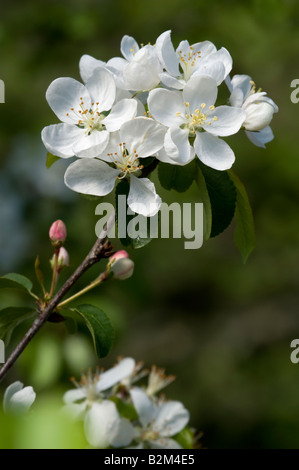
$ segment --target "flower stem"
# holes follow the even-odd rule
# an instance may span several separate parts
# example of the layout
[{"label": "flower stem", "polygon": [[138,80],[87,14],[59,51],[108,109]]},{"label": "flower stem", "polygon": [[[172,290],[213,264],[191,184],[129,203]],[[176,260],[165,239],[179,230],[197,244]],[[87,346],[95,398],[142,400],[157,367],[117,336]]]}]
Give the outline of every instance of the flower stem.
[{"label": "flower stem", "polygon": [[83,261],[55,295],[50,300],[48,304],[42,308],[40,304],[37,301],[37,307],[38,315],[31,326],[0,370],[0,382],[35,335],[48,319],[61,300],[76,282],[83,274],[87,270],[102,259],[111,256],[113,247],[108,240],[106,240],[108,234],[115,221],[115,214],[113,213],[109,219],[106,226],[90,251]]},{"label": "flower stem", "polygon": [[58,309],[63,307],[69,303],[70,302],[76,299],[82,295],[89,291],[95,287],[101,284],[106,278],[107,277],[101,275],[98,277],[92,282],[87,286],[75,294],[57,305],[57,307]]}]

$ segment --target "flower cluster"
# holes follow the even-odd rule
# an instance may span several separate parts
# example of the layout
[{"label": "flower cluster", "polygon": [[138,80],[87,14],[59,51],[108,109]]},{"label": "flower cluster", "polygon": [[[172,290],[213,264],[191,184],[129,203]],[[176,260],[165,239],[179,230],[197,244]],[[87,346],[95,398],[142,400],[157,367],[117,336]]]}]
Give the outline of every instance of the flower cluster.
[{"label": "flower cluster", "polygon": [[[97,196],[105,196],[113,190],[116,180],[126,179],[130,184],[128,205],[132,211],[147,216],[154,216],[160,208],[161,202],[154,185],[144,174],[143,170],[147,162],[147,157],[153,157],[164,163],[183,166],[197,158],[204,164],[214,169],[223,171],[231,167],[235,159],[234,152],[222,138],[236,133],[243,127],[251,141],[258,146],[263,146],[274,137],[269,125],[278,107],[264,92],[258,91],[248,75],[235,75],[231,80],[232,59],[228,51],[223,47],[218,50],[209,40],[191,45],[184,39],[175,50],[171,40],[171,31],[166,31],[157,38],[155,45],[138,45],[134,38],[126,35],[121,39],[121,52],[123,57],[113,57],[107,63],[85,54],[80,60],[79,68],[83,84],[72,78],[58,78],[51,83],[46,94],[49,104],[62,123],[45,127],[42,132],[42,139],[49,152],[61,158],[80,157],[75,162],[71,163],[65,174],[65,184],[74,191]],[[217,105],[218,87],[225,82],[228,89],[227,105]]]},{"label": "flower cluster", "polygon": [[[156,396],[159,391],[174,380],[173,376],[165,376],[163,370],[152,367],[150,372],[143,370],[143,365],[130,358],[124,358],[114,367],[104,372],[94,375],[90,372],[81,378],[79,383],[73,380],[76,388],[66,392],[64,396],[65,405],[64,410],[77,419],[83,419],[86,438],[91,446],[97,448],[161,448],[178,449],[185,447],[179,443],[178,435],[186,428],[192,441],[193,435],[188,427],[189,413],[181,402]],[[148,382],[146,387],[135,386],[135,383],[148,374]]]}]

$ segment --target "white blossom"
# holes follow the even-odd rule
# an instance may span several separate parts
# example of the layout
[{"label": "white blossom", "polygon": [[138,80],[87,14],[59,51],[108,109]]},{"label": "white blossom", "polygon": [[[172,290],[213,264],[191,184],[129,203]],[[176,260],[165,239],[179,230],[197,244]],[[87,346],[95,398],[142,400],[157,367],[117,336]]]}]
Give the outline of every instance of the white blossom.
[{"label": "white blossom", "polygon": [[12,413],[14,414],[23,413],[29,410],[29,409],[35,400],[36,394],[31,386],[24,387],[23,383],[16,381],[7,387],[4,394],[3,403],[3,409],[5,413]]}]

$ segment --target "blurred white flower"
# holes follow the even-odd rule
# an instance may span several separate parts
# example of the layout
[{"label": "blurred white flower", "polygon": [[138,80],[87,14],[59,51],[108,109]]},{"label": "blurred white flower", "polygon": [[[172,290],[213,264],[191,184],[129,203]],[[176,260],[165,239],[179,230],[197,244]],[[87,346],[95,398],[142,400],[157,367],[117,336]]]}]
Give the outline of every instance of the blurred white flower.
[{"label": "blurred white flower", "polygon": [[3,409],[5,413],[11,413],[16,414],[23,413],[27,412],[35,400],[36,394],[31,386],[25,386],[20,381],[16,381],[7,387],[4,394],[3,403]]}]

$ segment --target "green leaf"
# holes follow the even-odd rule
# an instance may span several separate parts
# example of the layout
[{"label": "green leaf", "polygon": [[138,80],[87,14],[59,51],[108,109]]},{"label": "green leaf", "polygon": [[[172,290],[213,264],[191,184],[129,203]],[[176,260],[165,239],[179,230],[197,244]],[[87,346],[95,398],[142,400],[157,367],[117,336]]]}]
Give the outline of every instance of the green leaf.
[{"label": "green leaf", "polygon": [[197,185],[199,189],[199,197],[200,201],[198,201],[203,203],[204,215],[204,240],[207,241],[210,237],[212,226],[212,211],[210,199],[205,180],[202,172],[199,166],[197,170],[196,181]]},{"label": "green leaf", "polygon": [[194,435],[192,431],[191,431],[189,427],[187,427],[185,428],[173,437],[184,449],[193,449],[194,439]]},{"label": "green leaf", "polygon": [[[116,199],[116,219],[118,235],[120,240],[122,244],[126,247],[130,246],[135,249],[141,248],[146,245],[152,240],[150,236],[150,226],[149,219],[139,214],[127,215],[128,209],[127,200],[129,192],[129,184],[127,180],[123,180],[118,183],[115,193]],[[140,231],[140,227],[139,222],[145,229],[141,232],[147,235],[143,237],[137,236],[136,238],[132,238],[128,235],[127,231],[129,224],[133,224],[136,223],[136,232]],[[124,237],[119,231],[119,221],[121,216],[126,223],[126,232]],[[119,205],[119,196],[125,196],[126,198],[124,207]],[[121,215],[119,214],[119,210],[121,210]]]},{"label": "green leaf", "polygon": [[231,171],[229,171],[229,175],[235,186],[237,193],[237,199],[235,215],[236,223],[236,227],[234,236],[234,240],[237,247],[241,254],[244,263],[246,262],[248,257],[254,248],[256,243],[255,231],[254,224],[254,220],[250,204],[246,190],[243,184],[237,176]]},{"label": "green leaf", "polygon": [[10,273],[0,277],[0,288],[19,288],[24,289],[30,293],[31,293],[32,288],[33,286],[31,281],[26,277],[20,274],[16,273]]},{"label": "green leaf", "polygon": [[195,179],[197,171],[195,159],[188,164],[183,166],[178,165],[174,165],[160,162],[158,168],[158,176],[161,184],[165,189],[169,190],[173,189],[179,192],[185,192],[191,185]]},{"label": "green leaf", "polygon": [[138,419],[138,415],[133,404],[124,402],[122,399],[116,396],[112,396],[110,399],[114,402],[121,417],[129,419],[130,421],[134,421]]},{"label": "green leaf", "polygon": [[9,342],[11,334],[16,327],[23,321],[29,318],[35,313],[32,308],[28,307],[6,307],[0,311],[0,339],[4,340],[6,347]]},{"label": "green leaf", "polygon": [[56,161],[60,159],[60,157],[54,155],[49,152],[47,153],[46,166],[49,169]]},{"label": "green leaf", "polygon": [[93,341],[96,353],[99,358],[105,357],[109,352],[111,348],[114,338],[114,330],[107,315],[99,308],[91,305],[84,304],[78,306],[72,310],[82,317],[86,324],[91,334]]},{"label": "green leaf", "polygon": [[203,164],[197,159],[196,159],[204,177],[209,195],[212,211],[212,220],[211,237],[215,237],[226,229],[230,224],[234,216],[236,204],[236,189],[227,171],[220,171],[210,168]]}]

